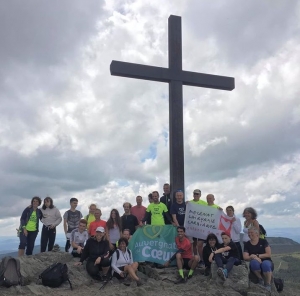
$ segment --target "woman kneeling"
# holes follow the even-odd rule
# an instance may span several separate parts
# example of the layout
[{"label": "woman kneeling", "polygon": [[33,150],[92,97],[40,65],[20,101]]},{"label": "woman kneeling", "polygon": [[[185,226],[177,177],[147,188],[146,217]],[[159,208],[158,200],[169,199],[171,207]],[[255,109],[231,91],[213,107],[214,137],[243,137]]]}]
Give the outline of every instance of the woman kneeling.
[{"label": "woman kneeling", "polygon": [[248,234],[250,239],[244,246],[244,250],[243,257],[245,261],[250,261],[250,270],[256,275],[258,279],[258,283],[263,286],[269,291],[271,291],[271,285],[272,271],[273,265],[271,259],[271,249],[267,241],[267,240],[259,238],[259,231],[256,227],[252,227],[248,229]]},{"label": "woman kneeling", "polygon": [[133,261],[131,250],[127,249],[128,244],[128,240],[127,239],[123,237],[119,239],[118,244],[118,249],[113,253],[111,265],[113,274],[113,276],[119,279],[125,279],[125,278],[128,273],[130,277],[135,281],[136,281],[138,286],[142,285],[142,283],[138,276],[137,277],[136,272],[138,267],[138,263]]}]

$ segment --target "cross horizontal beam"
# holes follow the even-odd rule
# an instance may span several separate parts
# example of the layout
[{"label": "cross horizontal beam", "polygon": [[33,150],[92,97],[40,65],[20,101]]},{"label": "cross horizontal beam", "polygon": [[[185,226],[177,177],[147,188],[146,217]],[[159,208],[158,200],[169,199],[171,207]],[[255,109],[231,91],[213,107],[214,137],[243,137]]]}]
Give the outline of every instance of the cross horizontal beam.
[{"label": "cross horizontal beam", "polygon": [[137,64],[125,62],[116,61],[112,61],[110,67],[111,75],[125,77],[147,80],[170,83],[169,82],[173,81],[182,81],[183,85],[193,86],[225,90],[232,91],[235,87],[234,78],[225,76],[216,75],[199,73],[188,71],[172,71],[171,69],[167,68]]}]

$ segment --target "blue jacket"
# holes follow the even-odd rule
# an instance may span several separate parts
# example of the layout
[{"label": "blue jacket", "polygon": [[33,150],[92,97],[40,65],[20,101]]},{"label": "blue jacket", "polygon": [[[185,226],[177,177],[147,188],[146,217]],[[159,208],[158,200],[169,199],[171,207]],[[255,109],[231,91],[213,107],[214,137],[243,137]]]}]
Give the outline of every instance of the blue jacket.
[{"label": "blue jacket", "polygon": [[[20,219],[20,227],[23,228],[28,222],[31,215],[33,211],[33,208],[31,207],[27,207],[23,212]],[[43,219],[42,218],[42,213],[40,209],[38,207],[36,210],[37,220],[36,228],[38,232],[39,229],[39,220]]]}]

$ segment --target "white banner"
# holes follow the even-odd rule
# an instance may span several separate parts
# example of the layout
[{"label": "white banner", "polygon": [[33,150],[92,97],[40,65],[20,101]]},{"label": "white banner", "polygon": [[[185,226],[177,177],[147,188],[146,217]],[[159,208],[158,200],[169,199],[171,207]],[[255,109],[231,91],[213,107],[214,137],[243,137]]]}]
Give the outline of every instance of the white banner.
[{"label": "white banner", "polygon": [[186,235],[191,236],[197,238],[206,240],[209,233],[215,233],[221,243],[221,233],[224,231],[228,231],[230,234],[231,227],[230,218],[223,213],[222,211],[210,206],[206,206],[188,202],[186,208],[185,220],[184,225],[186,229]]}]

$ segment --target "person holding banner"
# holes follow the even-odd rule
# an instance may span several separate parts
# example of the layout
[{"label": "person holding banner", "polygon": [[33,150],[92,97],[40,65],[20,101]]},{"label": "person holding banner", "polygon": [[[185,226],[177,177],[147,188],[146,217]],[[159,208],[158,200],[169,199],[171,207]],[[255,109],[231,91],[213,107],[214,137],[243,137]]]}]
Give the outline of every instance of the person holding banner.
[{"label": "person holding banner", "polygon": [[[205,265],[203,261],[203,247],[204,241],[203,239],[199,239],[195,237],[193,237],[193,253],[195,254],[199,253],[198,254],[200,257],[200,261],[199,263],[200,267],[206,266]],[[207,206],[207,202],[204,201],[200,199],[201,195],[201,191],[199,189],[195,189],[193,192],[193,200],[189,201],[187,202],[189,202],[202,205]]]},{"label": "person holding banner", "polygon": [[169,221],[171,225],[172,223],[173,225],[172,219],[165,204],[159,201],[159,195],[158,191],[153,191],[152,193],[153,203],[149,204],[147,208],[145,217],[144,217],[140,223],[140,226],[142,226],[144,222],[148,221],[151,217],[151,225],[165,225],[165,220]]},{"label": "person holding banner", "polygon": [[[196,255],[193,256],[192,251],[192,246],[190,241],[185,235],[185,227],[181,226],[177,227],[177,237],[175,238],[175,242],[178,249],[175,253],[169,260],[164,263],[164,266],[168,267],[171,262],[176,258],[177,267],[178,267],[179,276],[179,280],[174,283],[176,284],[183,283],[188,279],[192,278],[195,268],[196,268],[199,261],[199,257],[200,256]],[[183,268],[187,269],[189,270],[187,278],[186,279],[183,272]]]},{"label": "person holding banner", "polygon": [[231,225],[231,229],[230,233],[232,240],[236,245],[239,251],[240,257],[239,257],[242,261],[243,255],[243,254],[240,242],[240,235],[242,226],[241,223],[240,219],[234,215],[234,209],[232,205],[226,207],[226,213],[228,217],[232,218],[230,221]]},{"label": "person holding banner", "polygon": [[215,198],[213,194],[208,194],[206,197],[208,207],[209,206],[213,206],[211,207],[216,208],[222,211],[224,210],[219,206],[215,204],[214,205]]},{"label": "person holding banner", "polygon": [[[225,281],[228,276],[229,273],[232,269],[234,265],[240,265],[241,263],[240,259],[239,258],[239,252],[235,244],[231,239],[230,234],[225,232],[222,232],[221,237],[222,235],[223,244],[221,244],[220,248],[210,254],[209,260],[211,263],[213,259],[214,259],[218,267],[217,273],[220,278]],[[225,263],[225,267],[224,269],[224,265]]]}]

